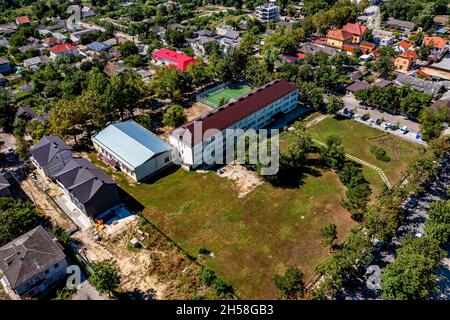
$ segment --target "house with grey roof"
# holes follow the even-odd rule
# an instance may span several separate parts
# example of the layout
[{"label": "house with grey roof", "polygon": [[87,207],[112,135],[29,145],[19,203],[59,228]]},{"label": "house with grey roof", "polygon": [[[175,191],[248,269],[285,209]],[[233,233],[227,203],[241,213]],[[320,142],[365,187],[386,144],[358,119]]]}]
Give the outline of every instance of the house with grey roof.
[{"label": "house with grey roof", "polygon": [[85,214],[90,217],[94,218],[116,207],[120,204],[120,200],[117,185],[113,179],[93,164],[88,160],[84,158],[73,158],[66,164],[62,170],[55,174],[55,179],[58,184],[69,197],[74,204]]},{"label": "house with grey roof", "polygon": [[349,93],[355,93],[359,91],[364,89],[368,89],[372,87],[372,85],[364,81],[358,81],[346,87],[346,91]]},{"label": "house with grey roof", "polygon": [[88,50],[92,51],[96,53],[99,53],[103,51],[108,51],[112,47],[106,44],[101,42],[93,42],[87,45]]},{"label": "house with grey roof", "polygon": [[37,56],[39,57],[34,57],[27,59],[23,60],[23,62],[22,62],[24,66],[33,70],[35,70],[39,69],[39,65],[42,64],[46,64],[48,63],[50,59],[46,56]]},{"label": "house with grey roof", "polygon": [[385,23],[387,26],[392,28],[407,32],[413,31],[414,30],[416,26],[415,23],[408,21],[401,20],[392,18],[389,18]]},{"label": "house with grey roof", "polygon": [[30,159],[33,164],[37,169],[42,171],[44,175],[50,178],[53,178],[55,174],[59,172],[72,158],[71,150],[72,148],[58,137],[54,136],[44,136],[41,140],[30,149]]},{"label": "house with grey roof", "polygon": [[399,74],[393,82],[399,86],[402,86],[407,84],[417,91],[425,93],[430,95],[434,98],[445,90],[442,82],[433,82],[424,80],[403,74]]},{"label": "house with grey roof", "polygon": [[10,186],[11,186],[9,182],[6,178],[4,174],[0,174],[0,197],[10,197],[11,195]]},{"label": "house with grey roof", "polygon": [[339,50],[331,47],[319,45],[312,43],[307,43],[301,44],[298,51],[304,54],[311,54],[313,55],[319,52],[323,52],[331,56],[335,56],[336,54],[340,52]]},{"label": "house with grey roof", "polygon": [[22,235],[10,242],[0,248],[0,271],[3,275],[0,281],[6,290],[11,290],[21,296],[29,296],[33,297],[40,296],[66,276],[66,271],[68,264],[66,257],[60,245],[46,232],[42,226],[39,226]]},{"label": "house with grey roof", "polygon": [[134,180],[139,181],[160,171],[172,163],[172,154],[171,156],[172,147],[149,131],[133,121],[124,121],[126,122],[115,123],[111,124],[91,138],[95,148],[99,153],[103,161],[121,170]]}]

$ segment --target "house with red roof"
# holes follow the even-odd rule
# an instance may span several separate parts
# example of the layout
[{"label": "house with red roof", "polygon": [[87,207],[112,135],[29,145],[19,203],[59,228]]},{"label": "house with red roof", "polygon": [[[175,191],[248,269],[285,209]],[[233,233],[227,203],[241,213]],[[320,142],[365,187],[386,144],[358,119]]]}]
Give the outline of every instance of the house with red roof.
[{"label": "house with red roof", "polygon": [[426,46],[430,46],[436,49],[442,49],[447,45],[449,44],[449,40],[443,38],[438,36],[425,36],[423,40],[423,45]]},{"label": "house with red roof", "polygon": [[395,51],[402,53],[412,48],[412,44],[409,42],[405,40],[404,40],[395,44],[394,47]]},{"label": "house with red roof", "polygon": [[222,150],[234,152],[234,139],[230,136],[231,132],[227,129],[234,130],[238,136],[240,129],[245,130],[251,128],[256,130],[267,126],[275,120],[289,113],[297,107],[298,93],[298,88],[284,79],[278,79],[253,90],[245,95],[199,117],[183,125],[172,131],[169,137],[170,143],[177,149],[179,158],[182,162],[184,167],[195,168],[202,164],[213,164],[223,160],[218,152],[216,159],[215,150]]},{"label": "house with red roof", "polygon": [[78,47],[70,43],[64,43],[55,46],[49,49],[51,58],[55,59],[59,57],[68,56],[72,56],[77,55],[79,54]]},{"label": "house with red roof", "polygon": [[195,59],[181,52],[176,51],[165,48],[152,52],[152,59],[156,62],[163,65],[171,66],[175,66],[176,69],[180,71],[186,71],[189,64],[197,61]]},{"label": "house with red roof", "polygon": [[394,61],[394,64],[398,72],[406,72],[410,70],[411,68],[415,63],[418,58],[418,56],[416,52],[412,50],[407,50],[396,57]]},{"label": "house with red roof", "polygon": [[351,34],[347,32],[342,29],[330,29],[327,34],[327,45],[341,49],[342,49],[344,44],[349,43],[351,43],[353,37],[352,34]]},{"label": "house with red roof", "polygon": [[26,16],[21,16],[17,17],[15,21],[18,26],[30,26],[31,24],[31,20]]},{"label": "house with red roof", "polygon": [[352,35],[351,43],[359,43],[363,40],[362,39],[364,33],[367,29],[368,28],[360,23],[347,23],[343,28],[342,30]]}]

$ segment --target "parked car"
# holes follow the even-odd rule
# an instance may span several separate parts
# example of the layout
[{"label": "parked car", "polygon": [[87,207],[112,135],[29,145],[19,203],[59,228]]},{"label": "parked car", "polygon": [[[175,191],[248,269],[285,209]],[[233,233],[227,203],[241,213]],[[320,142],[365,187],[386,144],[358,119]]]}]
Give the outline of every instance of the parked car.
[{"label": "parked car", "polygon": [[367,113],[365,114],[361,117],[361,120],[366,121],[369,119],[370,119],[370,115]]},{"label": "parked car", "polygon": [[382,121],[381,119],[376,119],[375,124],[377,125],[381,125]]},{"label": "parked car", "polygon": [[400,128],[400,132],[404,134],[408,133],[409,131],[407,127],[408,126],[404,126]]}]

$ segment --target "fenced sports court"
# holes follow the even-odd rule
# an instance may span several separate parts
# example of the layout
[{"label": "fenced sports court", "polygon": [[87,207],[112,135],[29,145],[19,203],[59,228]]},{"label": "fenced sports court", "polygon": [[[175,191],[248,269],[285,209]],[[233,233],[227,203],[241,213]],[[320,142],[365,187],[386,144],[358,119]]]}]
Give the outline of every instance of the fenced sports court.
[{"label": "fenced sports court", "polygon": [[245,84],[236,84],[224,83],[205,91],[201,93],[196,96],[197,101],[204,103],[213,108],[219,108],[223,102],[227,102],[232,99],[236,99],[244,95],[252,90],[251,87]]}]

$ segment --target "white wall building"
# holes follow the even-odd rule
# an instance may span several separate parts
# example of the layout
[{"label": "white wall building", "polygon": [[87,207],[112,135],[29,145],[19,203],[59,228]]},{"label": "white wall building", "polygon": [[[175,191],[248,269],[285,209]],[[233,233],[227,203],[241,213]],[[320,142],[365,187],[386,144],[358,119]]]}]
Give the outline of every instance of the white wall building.
[{"label": "white wall building", "polygon": [[127,121],[123,122],[111,124],[93,137],[91,137],[95,148],[103,157],[103,161],[109,163],[110,165],[118,168],[134,180],[139,181],[163,169],[172,163],[172,157],[171,155],[172,147],[160,139],[152,133],[133,121]]},{"label": "white wall building", "polygon": [[269,0],[269,2],[265,4],[256,7],[256,15],[259,20],[263,22],[267,22],[271,20],[276,21],[278,21],[280,17],[280,7],[276,5],[276,1],[274,0]]},{"label": "white wall building", "polygon": [[[259,129],[268,126],[274,119],[274,115],[279,114],[285,114],[293,110],[297,106],[298,94],[298,88],[284,79],[280,79],[271,82],[262,87],[256,89],[244,96],[202,116],[174,130],[170,135],[170,142],[177,150],[183,164],[188,167],[193,168],[205,163],[210,164],[210,162],[216,155],[214,150],[219,149],[224,150],[227,146],[225,131],[227,129]],[[215,134],[211,132],[215,130]]]}]

